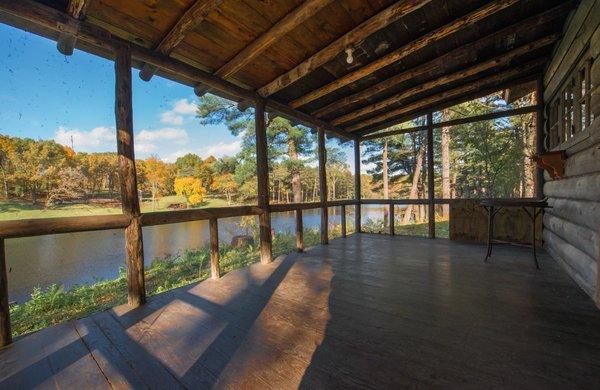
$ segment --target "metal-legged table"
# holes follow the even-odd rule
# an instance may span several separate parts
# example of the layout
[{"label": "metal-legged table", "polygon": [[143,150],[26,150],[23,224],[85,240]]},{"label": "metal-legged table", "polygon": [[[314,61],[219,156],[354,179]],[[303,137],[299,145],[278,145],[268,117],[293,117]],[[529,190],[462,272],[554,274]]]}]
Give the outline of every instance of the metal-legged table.
[{"label": "metal-legged table", "polygon": [[[494,217],[503,207],[518,207],[523,209],[531,221],[532,223],[532,240],[531,244],[533,252],[534,263],[537,269],[539,269],[539,264],[537,259],[536,244],[536,222],[537,218],[543,211],[543,209],[549,207],[545,199],[540,200],[522,199],[487,199],[489,200],[484,200],[480,203],[486,210],[488,214],[488,227],[487,250],[484,262],[486,262],[491,257],[493,245],[495,243],[507,243],[503,241],[494,240],[493,236],[494,232]],[[532,208],[531,213],[527,208]]]}]

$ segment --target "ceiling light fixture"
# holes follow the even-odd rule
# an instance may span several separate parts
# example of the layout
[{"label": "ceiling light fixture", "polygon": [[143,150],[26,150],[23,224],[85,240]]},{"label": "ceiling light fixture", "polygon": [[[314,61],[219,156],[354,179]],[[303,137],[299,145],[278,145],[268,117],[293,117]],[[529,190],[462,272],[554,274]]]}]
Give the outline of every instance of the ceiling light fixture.
[{"label": "ceiling light fixture", "polygon": [[346,61],[348,64],[352,64],[354,61],[353,53],[354,49],[352,47],[348,47],[345,49],[346,57]]}]

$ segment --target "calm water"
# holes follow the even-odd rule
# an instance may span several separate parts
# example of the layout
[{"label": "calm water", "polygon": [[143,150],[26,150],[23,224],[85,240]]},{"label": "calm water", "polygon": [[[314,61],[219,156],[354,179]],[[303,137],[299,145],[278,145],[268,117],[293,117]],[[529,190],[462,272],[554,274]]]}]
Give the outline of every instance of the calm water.
[{"label": "calm water", "polygon": [[[122,229],[105,231],[50,235],[6,240],[6,252],[9,271],[9,300],[21,302],[27,300],[35,286],[47,287],[53,284],[58,284],[69,288],[77,284],[91,283],[98,279],[109,279],[117,277],[119,268],[124,266],[124,237]],[[144,250],[146,264],[157,258],[162,258],[191,249],[196,249],[207,245],[209,240],[208,221],[197,221],[185,223],[156,226],[143,228]],[[229,243],[233,235],[246,233],[240,225],[241,218],[228,218],[219,220],[219,238],[224,243]],[[276,232],[295,231],[295,213],[272,213],[272,227]],[[320,227],[320,210],[304,210],[304,229]],[[363,217],[381,217],[381,207],[363,209]],[[339,209],[333,207],[330,211],[330,224],[340,223]]]}]

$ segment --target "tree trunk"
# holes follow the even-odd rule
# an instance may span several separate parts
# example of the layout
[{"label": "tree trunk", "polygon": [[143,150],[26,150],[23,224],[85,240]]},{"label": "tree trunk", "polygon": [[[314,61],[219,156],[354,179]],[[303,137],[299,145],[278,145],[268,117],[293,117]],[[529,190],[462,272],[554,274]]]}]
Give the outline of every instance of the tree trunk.
[{"label": "tree trunk", "polygon": [[292,163],[292,181],[293,203],[301,203],[302,201],[301,187],[300,172],[298,166],[297,167],[298,155],[297,148],[294,140],[289,138],[288,143],[288,155]]},{"label": "tree trunk", "polygon": [[[418,194],[418,186],[424,158],[425,150],[425,145],[421,145],[417,154],[412,184],[410,192],[409,199],[416,199]],[[413,205],[408,205],[405,212],[403,220],[403,224],[409,224],[412,213]]]},{"label": "tree trunk", "polygon": [[[383,146],[382,161],[382,167],[383,189],[383,199],[389,199],[389,193],[388,158],[388,140],[386,139]],[[388,226],[389,214],[389,205],[384,205],[384,226]]]},{"label": "tree trunk", "polygon": [[[441,131],[441,149],[442,171],[442,198],[447,199],[451,198],[450,187],[450,127],[443,127]],[[449,205],[445,203],[442,207],[442,216],[445,220],[449,218]],[[446,121],[449,120],[449,113],[448,109],[442,110],[442,121]]]},{"label": "tree trunk", "polygon": [[[524,180],[524,187],[523,196],[528,197],[533,197],[535,189],[535,167],[531,159],[531,155],[533,155],[535,151],[536,140],[535,139],[537,131],[535,117],[531,114],[529,122],[524,123],[524,151],[523,155],[524,161],[524,170],[523,174]],[[530,104],[534,105],[537,100],[535,91],[530,96]]]}]

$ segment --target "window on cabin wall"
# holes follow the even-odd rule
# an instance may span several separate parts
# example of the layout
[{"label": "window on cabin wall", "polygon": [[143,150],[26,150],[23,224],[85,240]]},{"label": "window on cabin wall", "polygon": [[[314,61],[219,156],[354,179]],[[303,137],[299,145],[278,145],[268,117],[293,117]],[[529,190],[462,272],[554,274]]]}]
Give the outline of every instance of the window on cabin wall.
[{"label": "window on cabin wall", "polygon": [[592,82],[591,71],[594,60],[585,54],[582,59],[578,62],[573,71],[562,84],[555,96],[550,102],[547,107],[547,116],[548,120],[546,141],[548,149],[559,149],[565,143],[577,137],[579,133],[585,132],[594,119],[594,114],[591,108],[591,99],[594,86]]}]

